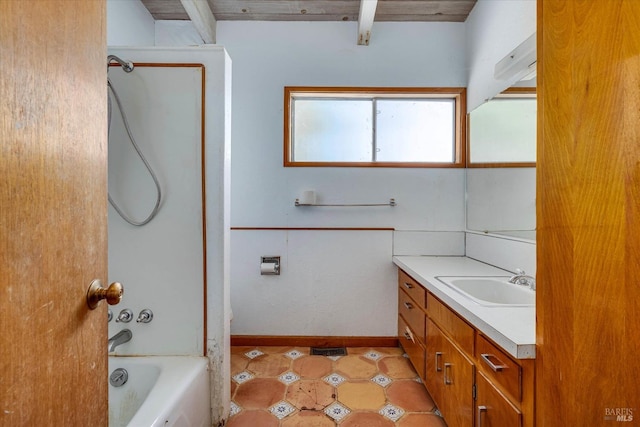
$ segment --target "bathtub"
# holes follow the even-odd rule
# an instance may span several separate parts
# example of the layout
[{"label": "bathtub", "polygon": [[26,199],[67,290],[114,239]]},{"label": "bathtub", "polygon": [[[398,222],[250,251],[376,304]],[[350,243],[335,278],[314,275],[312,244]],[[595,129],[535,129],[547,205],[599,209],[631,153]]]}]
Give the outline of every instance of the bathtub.
[{"label": "bathtub", "polygon": [[207,369],[208,361],[205,357],[170,356],[118,357],[109,356],[109,376],[116,368],[124,368],[128,373],[128,381],[118,388],[109,384],[109,427],[164,427],[168,426],[185,427],[210,427],[210,407],[209,378]]}]

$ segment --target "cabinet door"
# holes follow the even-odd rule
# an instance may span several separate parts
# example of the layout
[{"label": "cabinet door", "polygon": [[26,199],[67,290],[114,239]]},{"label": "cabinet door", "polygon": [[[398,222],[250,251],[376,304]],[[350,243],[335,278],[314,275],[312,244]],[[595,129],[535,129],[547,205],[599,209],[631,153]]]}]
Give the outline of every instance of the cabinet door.
[{"label": "cabinet door", "polygon": [[468,427],[473,425],[473,413],[474,407],[473,390],[475,371],[475,366],[444,334],[442,337],[444,343],[443,374],[444,401],[440,409],[447,423],[448,427]]},{"label": "cabinet door", "polygon": [[443,366],[444,351],[442,334],[438,328],[430,319],[427,319],[426,332],[426,356],[425,383],[426,387],[439,409],[442,409],[440,405],[444,404],[443,391],[444,384],[443,377]]},{"label": "cabinet door", "polygon": [[469,427],[473,425],[473,389],[475,368],[473,363],[448,339],[434,323],[429,320],[427,322],[426,379],[426,387],[433,398],[449,427]]},{"label": "cabinet door", "polygon": [[478,372],[476,380],[477,390],[477,395],[476,408],[477,412],[476,419],[476,427],[522,427],[522,414],[517,408],[508,401],[506,397],[501,394],[482,373]]}]

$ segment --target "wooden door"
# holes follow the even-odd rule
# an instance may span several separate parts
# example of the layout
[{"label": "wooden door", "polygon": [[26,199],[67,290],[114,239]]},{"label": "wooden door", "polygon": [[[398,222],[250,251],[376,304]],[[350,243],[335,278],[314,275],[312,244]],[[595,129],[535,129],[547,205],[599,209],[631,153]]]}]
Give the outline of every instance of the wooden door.
[{"label": "wooden door", "polygon": [[475,379],[475,366],[455,345],[450,339],[442,334],[441,341],[443,344],[444,353],[443,362],[443,390],[444,402],[440,408],[449,427],[468,427],[473,425],[473,416],[474,405],[473,396],[473,387]]},{"label": "wooden door", "polygon": [[108,422],[107,403],[107,335],[106,308],[103,302],[95,311],[89,311],[85,301],[87,288],[93,279],[107,280],[106,165],[107,138],[105,0],[66,1],[62,0],[1,0],[0,5],[0,389],[0,426],[106,426]]},{"label": "wooden door", "polygon": [[538,203],[536,421],[538,426],[586,426],[637,425],[640,421],[640,356],[640,158],[640,0],[552,1],[541,0],[538,4],[538,136],[537,199]]}]

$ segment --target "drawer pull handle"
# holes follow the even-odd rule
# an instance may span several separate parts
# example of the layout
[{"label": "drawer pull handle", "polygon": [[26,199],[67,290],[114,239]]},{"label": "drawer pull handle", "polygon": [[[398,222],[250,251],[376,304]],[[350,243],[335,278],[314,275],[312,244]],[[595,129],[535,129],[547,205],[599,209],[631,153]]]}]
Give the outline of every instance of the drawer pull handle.
[{"label": "drawer pull handle", "polygon": [[[481,357],[484,362],[495,372],[499,372],[507,368],[508,368],[508,366],[503,364],[502,363],[495,355],[491,354],[481,354]],[[491,360],[493,359],[499,363],[495,363]]]},{"label": "drawer pull handle", "polygon": [[405,283],[404,281],[404,285],[407,289],[411,289],[415,287],[410,283],[406,282]]},{"label": "drawer pull handle", "polygon": [[445,385],[449,385],[453,384],[453,380],[451,379],[452,365],[451,363],[444,363],[444,383]]},{"label": "drawer pull handle", "polygon": [[443,353],[441,352],[436,352],[435,355],[435,370],[436,372],[440,372],[442,371],[442,367],[440,367],[440,363],[439,362]]},{"label": "drawer pull handle", "polygon": [[481,427],[482,425],[482,415],[487,412],[487,407],[483,405],[478,405],[477,408],[477,418],[478,422],[477,423],[477,427]]},{"label": "drawer pull handle", "polygon": [[409,302],[404,302],[404,306],[408,309],[410,310],[414,308],[414,306]]}]

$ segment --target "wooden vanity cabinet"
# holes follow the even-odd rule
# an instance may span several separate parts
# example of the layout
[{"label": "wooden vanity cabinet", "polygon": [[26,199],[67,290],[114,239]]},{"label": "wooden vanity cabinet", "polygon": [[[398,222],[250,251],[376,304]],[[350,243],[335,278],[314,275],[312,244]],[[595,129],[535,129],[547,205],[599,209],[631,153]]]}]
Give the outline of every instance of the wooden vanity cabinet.
[{"label": "wooden vanity cabinet", "polygon": [[398,331],[399,340],[435,402],[449,427],[534,427],[534,359],[519,360],[512,357],[399,268]]},{"label": "wooden vanity cabinet", "polygon": [[401,270],[399,270],[398,281],[399,290],[398,293],[398,337],[401,345],[407,354],[416,371],[422,380],[425,381],[425,334],[426,316],[425,312],[426,298],[426,290],[413,279]]}]

